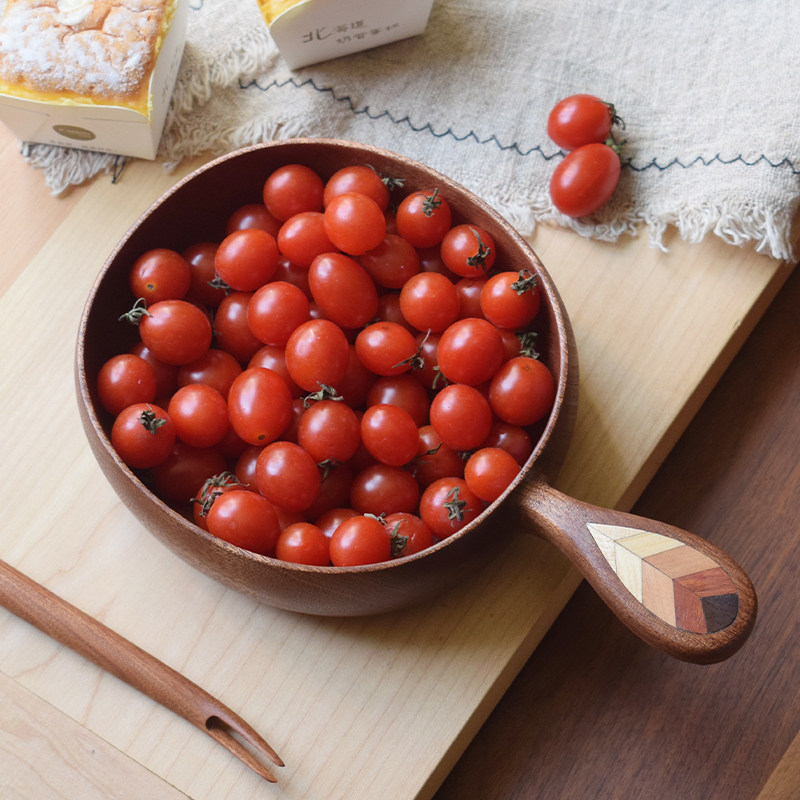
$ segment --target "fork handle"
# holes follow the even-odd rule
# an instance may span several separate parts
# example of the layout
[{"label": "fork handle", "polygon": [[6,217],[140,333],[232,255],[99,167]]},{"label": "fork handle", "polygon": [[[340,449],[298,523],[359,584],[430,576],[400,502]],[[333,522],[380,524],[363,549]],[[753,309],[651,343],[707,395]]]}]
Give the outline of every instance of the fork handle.
[{"label": "fork handle", "polygon": [[17,616],[188,721],[223,745],[267,779],[274,781],[274,776],[255,759],[247,759],[241,748],[231,749],[223,732],[227,727],[240,733],[279,766],[284,764],[274,750],[246,723],[225,705],[181,674],[103,624],[4,562],[0,559],[0,604]]}]

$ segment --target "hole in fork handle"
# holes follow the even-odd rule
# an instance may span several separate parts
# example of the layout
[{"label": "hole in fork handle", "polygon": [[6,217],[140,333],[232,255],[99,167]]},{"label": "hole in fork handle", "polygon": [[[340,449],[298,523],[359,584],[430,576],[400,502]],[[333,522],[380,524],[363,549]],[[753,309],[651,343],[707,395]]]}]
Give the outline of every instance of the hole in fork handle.
[{"label": "hole in fork handle", "polygon": [[205,726],[208,735],[224,747],[232,754],[266,780],[273,783],[277,782],[277,778],[256,755],[268,758],[271,762],[280,767],[285,766],[284,762],[264,739],[244,721],[236,720],[226,720],[217,715],[210,715],[206,721]]}]

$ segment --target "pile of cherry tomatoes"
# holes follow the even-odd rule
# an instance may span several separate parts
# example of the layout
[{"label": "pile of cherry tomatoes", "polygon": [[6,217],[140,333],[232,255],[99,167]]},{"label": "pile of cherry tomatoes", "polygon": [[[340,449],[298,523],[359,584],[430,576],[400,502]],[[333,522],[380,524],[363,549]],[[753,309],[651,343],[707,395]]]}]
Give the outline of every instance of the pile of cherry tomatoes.
[{"label": "pile of cherry tomatoes", "polygon": [[551,139],[568,153],[557,166],[551,178],[550,191],[552,202],[562,213],[575,218],[587,216],[595,212],[610,199],[618,184],[621,167],[619,152],[620,147],[612,134],[613,125],[625,126],[617,115],[614,106],[591,94],[574,94],[558,102],[550,112],[547,123],[547,132]]},{"label": "pile of cherry tomatoes", "polygon": [[138,341],[131,351],[112,356],[100,369],[96,385],[101,404],[114,418],[110,439],[117,453],[159,496],[215,536],[248,550],[298,563],[341,566],[374,563],[420,551],[464,526],[507,489],[532,451],[535,424],[545,421],[555,398],[554,376],[535,354],[535,327],[541,299],[534,273],[509,271],[496,262],[496,245],[487,231],[472,223],[455,223],[448,201],[436,188],[404,194],[367,165],[345,167],[326,180],[305,165],[288,163],[266,176],[262,201],[245,204],[230,216],[222,242],[199,241],[181,252],[164,247],[143,252],[130,269],[131,304],[119,323],[138,325]]}]

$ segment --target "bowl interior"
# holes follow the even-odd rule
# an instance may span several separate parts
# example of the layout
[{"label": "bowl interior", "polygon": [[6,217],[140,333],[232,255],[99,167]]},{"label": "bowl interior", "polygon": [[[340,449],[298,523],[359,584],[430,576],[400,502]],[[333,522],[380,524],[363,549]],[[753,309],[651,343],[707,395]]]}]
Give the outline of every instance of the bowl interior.
[{"label": "bowl interior", "polygon": [[[503,527],[504,511],[513,512],[513,497],[535,470],[537,476],[551,481],[563,460],[573,424],[576,401],[577,365],[570,323],[555,286],[535,253],[510,225],[482,201],[446,177],[417,162],[377,148],[335,140],[285,140],[249,147],[211,162],[185,178],[160,198],[132,227],[103,265],[83,311],[76,353],[76,382],[82,419],[91,447],[104,473],[124,501],[150,531],[191,564],[231,586],[278,607],[318,614],[356,614],[386,611],[432,596],[471,571],[486,556],[481,541],[490,528]],[[98,405],[95,387],[98,371],[108,357],[131,348],[137,337],[136,330],[118,319],[132,304],[127,275],[135,259],[148,248],[167,247],[180,251],[199,241],[222,241],[228,216],[243,204],[261,201],[263,183],[271,171],[286,163],[304,163],[325,178],[347,164],[369,164],[381,174],[403,180],[402,194],[438,186],[452,207],[454,222],[470,221],[485,228],[495,240],[498,266],[508,270],[530,269],[536,273],[542,295],[542,308],[535,323],[542,360],[552,369],[557,381],[557,399],[551,416],[533,432],[538,444],[514,485],[476,521],[424,553],[383,564],[348,568],[317,568],[294,565],[250,553],[213,538],[148,491],[141,478],[121,463],[110,444],[111,417]]]}]

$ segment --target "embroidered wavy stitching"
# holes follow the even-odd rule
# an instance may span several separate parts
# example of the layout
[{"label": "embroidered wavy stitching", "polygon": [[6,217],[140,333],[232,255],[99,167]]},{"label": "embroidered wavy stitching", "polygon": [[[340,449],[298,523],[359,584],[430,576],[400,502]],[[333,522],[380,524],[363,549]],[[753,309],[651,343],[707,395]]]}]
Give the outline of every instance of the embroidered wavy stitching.
[{"label": "embroidered wavy stitching", "polygon": [[[375,114],[368,106],[357,108],[350,95],[338,96],[333,87],[319,87],[312,77],[299,81],[294,78],[289,78],[284,81],[273,80],[265,85],[256,80],[245,82],[239,81],[240,90],[255,88],[265,93],[272,89],[281,89],[289,86],[298,89],[310,87],[320,94],[328,94],[335,102],[345,104],[354,115],[364,115],[373,120],[387,119],[396,125],[404,124],[415,132],[421,133],[426,131],[436,138],[450,137],[459,143],[471,139],[481,145],[494,144],[500,151],[514,151],[521,156],[528,156],[536,152],[547,161],[557,157],[562,157],[566,154],[560,150],[550,154],[545,153],[540,145],[523,150],[518,143],[504,144],[494,135],[481,140],[472,129],[467,134],[458,135],[450,127],[441,132],[435,132],[430,122],[420,126],[414,125],[408,116],[395,118],[387,109]],[[709,160],[699,155],[686,164],[677,157],[665,164],[659,164],[655,159],[642,166],[636,166],[629,160],[624,160],[622,166],[639,173],[652,168],[662,171],[675,167],[689,169],[697,165],[708,166],[715,162],[725,165],[739,162],[745,166],[754,166],[763,162],[775,169],[788,166],[792,174],[800,174],[800,169],[787,157],[775,163],[763,154],[751,161],[746,160],[741,154],[728,160],[717,154]]]}]

